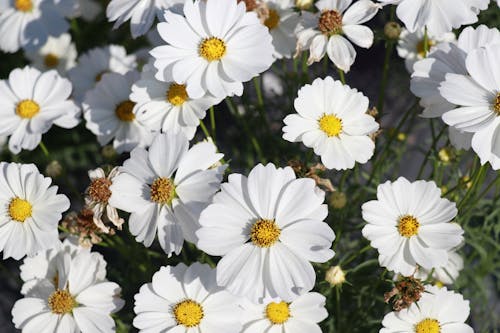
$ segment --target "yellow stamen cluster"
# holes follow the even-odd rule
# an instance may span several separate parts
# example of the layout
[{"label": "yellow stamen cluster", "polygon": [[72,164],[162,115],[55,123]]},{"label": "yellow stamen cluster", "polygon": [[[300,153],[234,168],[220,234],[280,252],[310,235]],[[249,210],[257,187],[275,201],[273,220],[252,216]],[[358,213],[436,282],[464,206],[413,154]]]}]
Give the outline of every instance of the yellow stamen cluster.
[{"label": "yellow stamen cluster", "polygon": [[493,109],[496,114],[500,116],[500,92],[498,92],[495,98],[493,105]]},{"label": "yellow stamen cluster", "polygon": [[168,102],[172,104],[172,105],[179,106],[183,104],[189,99],[186,89],[186,86],[183,84],[178,84],[174,83],[172,84],[171,84],[167,92],[167,98]]},{"label": "yellow stamen cluster", "polygon": [[182,325],[186,327],[194,327],[199,325],[203,319],[204,315],[203,307],[198,303],[192,300],[188,299],[176,304],[173,309],[173,313],[176,321],[178,325]]},{"label": "yellow stamen cluster", "polygon": [[51,53],[48,54],[44,56],[44,63],[46,67],[51,68],[56,68],[59,63],[59,58],[55,55]]},{"label": "yellow stamen cluster", "polygon": [[75,308],[77,304],[75,300],[67,290],[57,290],[52,293],[48,299],[48,303],[49,307],[54,314],[64,314],[71,313],[74,308]]},{"label": "yellow stamen cluster", "polygon": [[115,113],[118,119],[125,122],[130,122],[134,120],[135,118],[135,114],[133,113],[133,109],[135,105],[135,103],[129,100],[121,102],[117,107],[116,106]]},{"label": "yellow stamen cluster", "polygon": [[264,24],[264,25],[268,27],[269,30],[271,30],[277,27],[280,21],[280,17],[277,11],[273,9],[269,9],[268,13],[268,17],[265,19]]},{"label": "yellow stamen cluster", "polygon": [[334,10],[327,10],[322,12],[319,18],[318,24],[318,28],[323,34],[330,35],[342,34],[342,15],[338,11]]},{"label": "yellow stamen cluster", "polygon": [[418,333],[440,333],[441,329],[440,330],[440,325],[438,321],[434,319],[433,319],[428,318],[421,321],[417,324],[415,326],[415,332]]},{"label": "yellow stamen cluster", "polygon": [[274,220],[259,219],[252,225],[250,235],[251,240],[254,245],[261,247],[269,247],[273,245],[279,238],[281,231],[277,225]]},{"label": "yellow stamen cluster", "polygon": [[151,186],[150,195],[152,201],[159,204],[170,205],[175,197],[176,195],[174,182],[171,179],[159,177],[161,178],[156,178],[153,182]]},{"label": "yellow stamen cluster", "polygon": [[14,220],[18,222],[23,222],[28,218],[32,216],[32,205],[26,200],[22,199],[18,197],[14,197],[10,202],[8,207],[8,211],[10,216],[12,220]]},{"label": "yellow stamen cluster", "polygon": [[34,101],[30,99],[26,99],[19,102],[16,107],[16,114],[20,117],[26,119],[30,119],[40,112],[40,108],[39,104]]},{"label": "yellow stamen cluster", "polygon": [[19,11],[25,12],[29,12],[30,11],[33,9],[33,4],[31,0],[15,0],[14,3],[15,8]]},{"label": "yellow stamen cluster", "polygon": [[109,179],[103,177],[101,178],[97,178],[92,181],[87,191],[87,193],[92,200],[97,202],[106,203],[109,199],[112,193],[109,187],[113,184]]},{"label": "yellow stamen cluster", "polygon": [[226,51],[226,45],[224,41],[219,38],[211,37],[203,40],[199,47],[199,55],[205,59],[209,61],[214,61],[219,60],[225,55]]},{"label": "yellow stamen cluster", "polygon": [[399,222],[397,227],[400,234],[402,236],[409,238],[413,236],[418,234],[418,229],[419,231],[420,224],[416,218],[410,215],[405,215],[405,216],[400,217]]},{"label": "yellow stamen cluster", "polygon": [[342,121],[341,119],[332,114],[324,114],[319,120],[319,128],[329,137],[337,136],[341,133],[343,128]]},{"label": "yellow stamen cluster", "polygon": [[291,315],[290,314],[289,304],[285,302],[282,301],[278,303],[274,302],[270,303],[266,306],[265,313],[266,316],[270,322],[274,325],[279,325],[285,323],[289,319]]},{"label": "yellow stamen cluster", "polygon": [[[427,53],[425,49],[425,40],[422,40],[418,42],[416,47],[418,55],[423,58],[426,54]],[[437,43],[429,38],[427,42],[428,46],[428,50],[429,49]]]}]

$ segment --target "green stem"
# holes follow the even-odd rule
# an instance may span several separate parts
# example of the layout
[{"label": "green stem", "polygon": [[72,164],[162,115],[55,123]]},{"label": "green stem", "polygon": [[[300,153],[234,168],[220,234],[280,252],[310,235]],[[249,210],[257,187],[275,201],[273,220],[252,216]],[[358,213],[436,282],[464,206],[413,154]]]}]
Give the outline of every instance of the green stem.
[{"label": "green stem", "polygon": [[472,180],[472,182],[471,186],[467,191],[461,201],[458,203],[457,208],[460,211],[468,201],[469,197],[475,193],[477,187],[480,180],[486,172],[488,168],[488,164],[484,164],[486,165],[481,166],[475,174]]},{"label": "green stem", "polygon": [[216,127],[215,116],[214,108],[213,105],[210,109],[209,113],[210,115],[210,122],[211,126],[212,136],[215,142],[216,131]]},{"label": "green stem", "polygon": [[203,121],[200,120],[200,126],[205,135],[207,139],[210,138],[211,138],[211,136],[208,130],[203,122]]},{"label": "green stem", "polygon": [[425,26],[424,35],[424,57],[427,57],[427,55],[429,51],[429,42],[427,26]]},{"label": "green stem", "polygon": [[444,133],[447,126],[444,126],[436,137],[433,134],[433,140],[431,144],[431,146],[427,152],[421,165],[416,179],[420,179],[424,171],[428,161],[431,154],[435,149],[437,143]]},{"label": "green stem", "polygon": [[381,81],[379,94],[378,98],[377,107],[379,114],[379,118],[381,118],[384,107],[385,100],[386,90],[389,74],[390,62],[394,47],[394,41],[387,41],[385,53],[385,57],[384,61],[382,77]]},{"label": "green stem", "polygon": [[260,81],[259,77],[254,77],[253,80],[254,85],[257,96],[258,104],[257,104],[259,108],[263,108],[264,104]]},{"label": "green stem", "polygon": [[340,81],[344,84],[346,84],[345,74],[344,71],[339,68],[337,68],[337,69],[339,75]]},{"label": "green stem", "polygon": [[46,157],[49,158],[50,158],[50,154],[47,148],[43,142],[41,141],[40,140],[39,146],[43,152]]}]

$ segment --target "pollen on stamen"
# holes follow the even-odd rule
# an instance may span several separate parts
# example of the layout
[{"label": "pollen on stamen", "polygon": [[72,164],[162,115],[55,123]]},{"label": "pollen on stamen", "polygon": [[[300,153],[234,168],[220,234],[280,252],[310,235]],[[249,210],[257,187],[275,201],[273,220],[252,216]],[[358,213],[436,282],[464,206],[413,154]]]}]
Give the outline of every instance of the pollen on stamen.
[{"label": "pollen on stamen", "polygon": [[110,198],[112,193],[110,187],[113,183],[108,179],[103,177],[101,178],[97,178],[91,181],[91,183],[87,190],[87,193],[92,200],[97,202],[104,203],[108,202],[109,198]]},{"label": "pollen on stamen", "polygon": [[272,302],[267,305],[265,312],[266,316],[270,322],[274,325],[279,325],[285,323],[291,317],[290,313],[289,304],[283,301],[278,303],[276,302]]},{"label": "pollen on stamen", "polygon": [[438,320],[429,318],[426,318],[415,325],[415,332],[418,333],[440,333],[441,329],[440,328],[440,324]]},{"label": "pollen on stamen", "polygon": [[225,55],[226,51],[226,44],[222,39],[214,37],[209,37],[211,38],[204,39],[200,45],[199,52],[200,56],[209,61],[214,61],[219,60]]},{"label": "pollen on stamen", "polygon": [[66,290],[57,290],[51,294],[48,299],[48,305],[53,314],[64,314],[71,313],[74,308],[75,308],[77,304],[75,300],[70,293]]},{"label": "pollen on stamen", "polygon": [[116,106],[115,113],[118,119],[125,122],[130,122],[134,120],[135,118],[135,114],[133,113],[133,109],[135,105],[135,103],[129,100],[121,102],[117,107]]},{"label": "pollen on stamen", "polygon": [[158,203],[158,204],[169,205],[171,204],[176,195],[174,182],[170,179],[161,177],[155,179],[151,185],[150,194],[151,201]]},{"label": "pollen on stamen", "polygon": [[58,66],[59,62],[59,58],[55,55],[51,53],[48,54],[44,56],[44,63],[47,68],[54,68]]},{"label": "pollen on stamen", "polygon": [[199,325],[203,319],[204,315],[203,307],[198,303],[192,300],[188,299],[178,303],[173,307],[173,311],[174,317],[178,325],[182,325],[186,327],[195,327]]},{"label": "pollen on stamen", "polygon": [[18,197],[14,197],[10,202],[8,208],[9,216],[10,216],[12,220],[19,222],[25,222],[28,218],[32,216],[32,207],[31,203],[26,200],[22,199]]},{"label": "pollen on stamen", "polygon": [[397,227],[400,234],[402,236],[409,238],[418,234],[418,229],[419,231],[420,224],[416,218],[410,215],[406,215],[399,218],[398,226]]},{"label": "pollen on stamen", "polygon": [[334,10],[327,10],[322,12],[319,18],[318,24],[318,28],[323,34],[330,35],[342,34],[342,15],[338,11]]},{"label": "pollen on stamen", "polygon": [[500,92],[498,92],[494,100],[493,105],[493,109],[497,116],[500,116]]},{"label": "pollen on stamen", "polygon": [[31,0],[15,0],[14,5],[14,6],[18,11],[27,12],[31,11],[33,8],[33,4]]},{"label": "pollen on stamen", "polygon": [[172,83],[169,88],[166,95],[167,95],[167,99],[169,103],[176,106],[180,106],[185,103],[188,99],[189,98],[187,93],[186,86],[187,85],[181,84]]},{"label": "pollen on stamen", "polygon": [[263,248],[271,246],[277,242],[281,233],[280,229],[274,220],[263,219],[259,219],[252,225],[250,233],[250,238],[254,245],[258,246]]},{"label": "pollen on stamen", "polygon": [[325,114],[320,118],[318,122],[319,124],[319,128],[329,137],[337,136],[341,133],[343,128],[342,121],[341,119],[332,114]]},{"label": "pollen on stamen", "polygon": [[38,103],[33,100],[29,99],[27,99],[19,102],[16,107],[16,114],[20,117],[26,119],[30,119],[32,118],[40,112],[40,107]]}]

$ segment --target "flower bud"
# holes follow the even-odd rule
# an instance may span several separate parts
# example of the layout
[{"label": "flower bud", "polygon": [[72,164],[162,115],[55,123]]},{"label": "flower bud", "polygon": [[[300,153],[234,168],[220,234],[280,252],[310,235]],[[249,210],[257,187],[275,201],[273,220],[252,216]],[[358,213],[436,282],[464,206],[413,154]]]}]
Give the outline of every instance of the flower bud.
[{"label": "flower bud", "polygon": [[63,169],[61,165],[57,160],[53,160],[46,166],[45,173],[48,176],[52,178],[56,178],[60,176],[62,173]]},{"label": "flower bud", "polygon": [[455,152],[454,152],[453,148],[449,147],[446,147],[439,150],[438,154],[440,161],[446,164],[451,162],[456,156]]},{"label": "flower bud", "polygon": [[325,277],[325,281],[329,282],[332,286],[342,285],[345,281],[345,274],[339,265],[331,267],[326,271]]},{"label": "flower bud", "polygon": [[345,194],[345,193],[337,191],[336,191],[331,194],[329,202],[331,206],[335,209],[341,209],[345,207],[347,202],[347,198]]},{"label": "flower bud", "polygon": [[313,4],[313,0],[296,0],[295,3],[295,4],[297,8],[302,10],[306,10],[310,8],[311,8],[312,4]]},{"label": "flower bud", "polygon": [[401,27],[397,22],[389,21],[384,27],[384,34],[388,40],[396,40],[399,38],[401,31]]},{"label": "flower bud", "polygon": [[112,159],[116,157],[117,153],[115,149],[114,149],[112,145],[107,145],[102,148],[101,153],[105,159],[111,160]]}]

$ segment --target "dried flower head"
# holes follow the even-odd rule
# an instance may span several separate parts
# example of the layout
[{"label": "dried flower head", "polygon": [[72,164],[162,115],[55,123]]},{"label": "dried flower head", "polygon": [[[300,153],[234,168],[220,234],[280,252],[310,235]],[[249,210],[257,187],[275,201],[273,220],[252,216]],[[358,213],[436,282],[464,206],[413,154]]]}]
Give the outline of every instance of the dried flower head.
[{"label": "dried flower head", "polygon": [[412,303],[416,302],[420,299],[423,292],[424,292],[425,288],[420,279],[415,278],[412,276],[408,277],[400,277],[398,281],[395,283],[395,287],[391,291],[384,294],[384,299],[387,304],[391,302],[395,311],[399,311],[403,309],[408,308]]},{"label": "dried flower head", "polygon": [[[94,214],[92,210],[86,207],[84,207],[81,211],[77,212],[72,212],[67,215],[63,220],[61,224],[69,233],[78,236],[79,240],[79,244],[84,247],[90,247],[94,244],[98,244],[102,241],[101,234],[105,233],[94,223]],[[108,233],[113,236],[114,230],[110,229]]]}]

